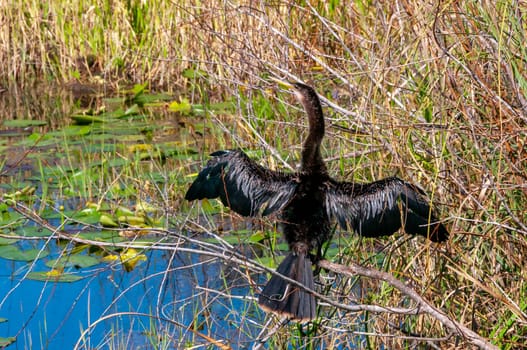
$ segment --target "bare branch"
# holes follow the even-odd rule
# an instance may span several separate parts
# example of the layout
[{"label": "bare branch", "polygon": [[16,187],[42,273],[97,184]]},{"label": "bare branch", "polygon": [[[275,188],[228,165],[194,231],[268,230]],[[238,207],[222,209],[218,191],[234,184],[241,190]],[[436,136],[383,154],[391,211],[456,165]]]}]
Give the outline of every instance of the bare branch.
[{"label": "bare branch", "polygon": [[446,327],[456,334],[458,334],[473,344],[483,349],[498,349],[498,348],[476,333],[465,326],[453,320],[442,311],[433,306],[413,289],[388,273],[365,267],[355,264],[348,266],[332,263],[326,260],[322,260],[317,264],[321,267],[337,273],[351,277],[358,275],[384,281],[388,283],[409,297],[417,303],[418,309],[430,315],[442,323]]}]

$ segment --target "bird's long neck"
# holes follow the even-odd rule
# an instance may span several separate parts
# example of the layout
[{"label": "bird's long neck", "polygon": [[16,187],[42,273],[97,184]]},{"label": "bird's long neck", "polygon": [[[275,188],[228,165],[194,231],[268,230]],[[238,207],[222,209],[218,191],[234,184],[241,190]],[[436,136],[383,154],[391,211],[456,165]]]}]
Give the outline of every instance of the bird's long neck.
[{"label": "bird's long neck", "polygon": [[324,119],[321,105],[317,95],[315,94],[312,96],[302,96],[301,101],[308,116],[309,124],[309,133],[307,139],[304,141],[302,153],[302,171],[313,173],[326,173],[327,171],[326,167],[321,155],[320,150],[321,143],[324,136],[325,130]]}]

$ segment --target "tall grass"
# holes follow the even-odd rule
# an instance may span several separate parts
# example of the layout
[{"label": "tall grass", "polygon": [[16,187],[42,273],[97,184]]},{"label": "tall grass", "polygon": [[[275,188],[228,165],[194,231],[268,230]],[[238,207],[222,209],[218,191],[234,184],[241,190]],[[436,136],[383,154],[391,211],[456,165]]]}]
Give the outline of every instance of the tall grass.
[{"label": "tall grass", "polygon": [[[408,281],[453,318],[465,324],[503,348],[516,348],[527,341],[526,287],[527,183],[527,89],[526,8],[522,2],[444,2],[404,0],[394,2],[332,1],[275,2],[269,5],[264,2],[184,1],[73,1],[69,2],[9,1],[0,11],[0,78],[4,85],[29,85],[35,80],[74,82],[114,87],[131,82],[148,82],[153,88],[175,90],[194,101],[221,100],[234,95],[240,111],[237,116],[212,115],[220,130],[229,132],[228,140],[207,141],[205,153],[221,145],[263,149],[262,161],[278,167],[294,163],[306,124],[296,106],[282,107],[292,101],[264,81],[269,74],[312,83],[329,106],[325,111],[330,124],[324,150],[331,172],[346,180],[367,181],[395,174],[420,184],[430,193],[453,235],[447,246],[433,247],[417,239],[404,243],[396,239],[351,241],[335,259],[374,264]],[[342,315],[366,327],[368,346],[410,347],[411,343],[401,335],[443,336],[441,326],[424,317]],[[369,292],[363,300],[387,306],[407,303],[404,298],[375,281],[360,280]],[[335,337],[333,319],[322,320],[317,338]],[[444,347],[465,347],[463,339],[447,339]],[[334,292],[336,297],[347,288],[349,281],[342,281]],[[275,340],[280,344],[290,341],[286,332]],[[278,99],[282,102],[263,105],[262,101]],[[392,339],[385,334],[400,334]]]}]

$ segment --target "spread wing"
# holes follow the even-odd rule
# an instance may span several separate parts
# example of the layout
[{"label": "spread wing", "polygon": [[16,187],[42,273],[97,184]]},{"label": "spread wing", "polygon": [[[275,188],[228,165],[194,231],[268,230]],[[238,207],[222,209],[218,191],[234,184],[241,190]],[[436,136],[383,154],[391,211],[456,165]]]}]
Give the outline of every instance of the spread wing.
[{"label": "spread wing", "polygon": [[369,237],[391,235],[402,227],[407,233],[421,235],[427,237],[432,241],[439,242],[448,239],[449,233],[442,223],[439,223],[426,199],[422,190],[415,186],[395,177],[391,177],[368,184],[358,184],[343,182],[329,181],[326,196],[326,206],[329,217],[335,218],[343,229],[351,228],[358,234]]},{"label": "spread wing", "polygon": [[229,151],[218,151],[211,154],[211,158],[186,193],[185,199],[190,201],[195,199],[212,198],[220,198],[223,204],[243,216],[267,215],[273,212],[281,210],[290,200],[298,186],[293,174],[285,174],[267,169],[259,165],[240,150],[233,150]]}]

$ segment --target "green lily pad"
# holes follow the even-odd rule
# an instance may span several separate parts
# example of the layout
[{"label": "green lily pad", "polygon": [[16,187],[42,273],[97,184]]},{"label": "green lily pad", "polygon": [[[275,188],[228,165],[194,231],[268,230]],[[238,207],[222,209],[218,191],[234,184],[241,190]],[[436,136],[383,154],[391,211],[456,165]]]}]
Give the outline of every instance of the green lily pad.
[{"label": "green lily pad", "polygon": [[41,251],[37,249],[33,249],[23,250],[14,245],[5,245],[0,247],[0,258],[11,260],[20,261],[33,261],[38,257],[39,259],[45,257],[49,254],[47,251]]},{"label": "green lily pad", "polygon": [[130,107],[124,112],[123,116],[128,116],[136,114],[139,112],[139,106],[136,104],[135,104]]},{"label": "green lily pad", "polygon": [[179,112],[183,114],[189,114],[192,110],[192,106],[187,98],[182,98],[180,102],[174,101],[173,102],[169,104],[169,110],[175,112]]},{"label": "green lily pad", "polygon": [[46,262],[46,266],[53,268],[58,268],[71,267],[73,266],[82,268],[94,266],[100,263],[99,259],[89,255],[81,255],[77,254],[77,255],[64,256],[58,259],[54,259]]},{"label": "green lily pad", "polygon": [[[48,133],[48,135],[50,135],[60,137],[64,137],[83,136],[88,135],[91,131],[93,126],[89,125],[80,125],[76,124],[78,125],[69,125],[60,130]],[[70,141],[67,142],[71,142],[71,139]]]},{"label": "green lily pad", "polygon": [[16,338],[14,337],[0,337],[0,347],[2,348],[6,347],[11,344],[15,342],[16,340]]},{"label": "green lily pad", "polygon": [[266,235],[261,231],[257,231],[250,235],[249,240],[249,242],[254,243],[258,243],[262,241],[266,238]]},{"label": "green lily pad", "polygon": [[276,268],[283,259],[283,257],[279,257],[273,258],[275,257],[271,257],[265,256],[267,257],[263,257],[257,258],[257,261],[261,264],[267,267],[272,268]]},{"label": "green lily pad", "polygon": [[95,224],[99,223],[100,218],[101,214],[100,212],[95,211],[92,213],[77,213],[70,216],[70,218],[74,220],[75,222],[83,224]]},{"label": "green lily pad", "polygon": [[121,167],[125,166],[130,163],[130,161],[126,159],[120,158],[116,159],[113,159],[107,162],[107,166],[112,168],[117,167]]},{"label": "green lily pad", "polygon": [[275,249],[281,251],[288,251],[289,249],[289,248],[288,244],[284,242],[285,243],[281,243],[277,245],[276,245]]},{"label": "green lily pad", "polygon": [[185,69],[182,73],[183,76],[187,78],[192,79],[204,78],[208,76],[207,72],[206,72],[202,70],[191,68],[187,68],[189,69]]},{"label": "green lily pad", "polygon": [[14,212],[10,212],[6,211],[2,213],[2,216],[0,216],[0,225],[3,226],[16,225],[18,221],[23,222],[24,218],[21,214]]},{"label": "green lily pad", "polygon": [[119,236],[119,233],[116,231],[112,231],[102,230],[104,231],[84,232],[80,233],[77,237],[88,240],[108,242],[121,242],[125,240],[125,238]]},{"label": "green lily pad", "polygon": [[86,125],[96,123],[102,123],[106,121],[104,118],[98,116],[88,115],[71,115],[70,118],[78,125]]},{"label": "green lily pad", "polygon": [[333,247],[331,248],[330,248],[326,251],[325,258],[330,260],[336,256],[341,252],[341,248],[339,247]]},{"label": "green lily pad", "polygon": [[30,237],[47,237],[52,235],[52,232],[49,230],[41,227],[35,226],[22,226],[18,228],[17,228],[15,232],[19,235],[21,236]]},{"label": "green lily pad", "polygon": [[100,217],[99,221],[102,226],[107,227],[119,227],[119,223],[115,222],[113,218],[105,214],[102,214]]},{"label": "green lily pad", "polygon": [[135,215],[134,211],[131,210],[131,209],[121,206],[119,206],[116,210],[116,215],[117,217],[124,216],[131,216]]},{"label": "green lily pad", "polygon": [[[238,235],[232,235],[228,234],[230,235],[224,235],[220,238],[224,241],[232,245],[236,245],[241,243],[245,240],[244,239]],[[208,243],[217,243],[218,239],[214,237],[207,237],[202,240]]]},{"label": "green lily pad", "polygon": [[[16,238],[14,238],[0,237],[0,246],[3,245],[7,245],[12,244],[17,242],[19,240]],[[14,237],[16,237],[15,235]]]},{"label": "green lily pad", "polygon": [[46,271],[30,272],[26,277],[27,279],[39,281],[43,281],[62,282],[68,283],[75,282],[83,278],[80,276],[68,273],[54,273],[55,269],[51,271],[45,272]]},{"label": "green lily pad", "polygon": [[33,126],[40,126],[47,125],[46,121],[37,120],[23,119],[17,119],[13,120],[7,120],[2,123],[6,127],[21,128]]}]

